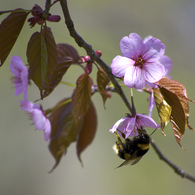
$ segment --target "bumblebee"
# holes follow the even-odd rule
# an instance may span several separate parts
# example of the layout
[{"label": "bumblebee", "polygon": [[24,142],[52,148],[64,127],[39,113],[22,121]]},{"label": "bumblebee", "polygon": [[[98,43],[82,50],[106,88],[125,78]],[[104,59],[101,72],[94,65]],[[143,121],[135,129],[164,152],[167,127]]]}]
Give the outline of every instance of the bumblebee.
[{"label": "bumblebee", "polygon": [[133,139],[128,139],[130,138],[125,139],[125,137],[124,133],[120,132],[125,140],[123,143],[120,136],[117,132],[115,132],[118,139],[118,141],[116,141],[116,143],[113,147],[114,150],[119,157],[125,160],[122,164],[117,167],[118,168],[128,164],[133,165],[139,162],[139,161],[148,151],[150,147],[150,138],[149,136],[144,129],[140,129],[139,131],[138,129],[139,135],[134,137]]}]

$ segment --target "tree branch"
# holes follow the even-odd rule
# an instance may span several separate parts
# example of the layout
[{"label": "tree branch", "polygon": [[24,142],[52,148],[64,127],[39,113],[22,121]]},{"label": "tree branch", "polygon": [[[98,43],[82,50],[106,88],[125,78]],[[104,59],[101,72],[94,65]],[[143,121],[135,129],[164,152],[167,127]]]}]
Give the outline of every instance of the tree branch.
[{"label": "tree branch", "polygon": [[65,22],[69,31],[71,37],[73,37],[78,45],[78,46],[83,47],[86,51],[87,53],[93,61],[97,62],[101,67],[107,74],[109,78],[115,87],[116,92],[120,95],[125,104],[131,113],[132,109],[130,104],[125,95],[122,89],[116,80],[113,76],[111,69],[108,65],[99,58],[92,48],[92,46],[86,43],[82,38],[76,31],[74,27],[73,21],[71,19],[68,8],[66,0],[60,0],[60,2],[63,12],[65,18]]},{"label": "tree branch", "polygon": [[153,139],[151,139],[151,144],[158,156],[159,156],[160,160],[162,160],[166,163],[179,175],[183,178],[186,178],[192,181],[193,182],[195,182],[195,177],[192,176],[186,173],[179,167],[170,161],[161,151],[155,143]]},{"label": "tree branch", "polygon": [[[83,47],[86,51],[88,56],[89,55],[93,61],[96,61],[107,74],[113,84],[115,88],[115,91],[119,94],[126,105],[130,112],[132,112],[132,110],[131,106],[128,101],[122,89],[116,80],[113,75],[110,67],[98,57],[92,48],[92,46],[86,43],[82,38],[76,31],[72,20],[70,16],[67,4],[67,0],[60,0],[60,2],[63,12],[65,18],[65,22],[69,31],[70,35],[70,36],[74,38],[76,43],[81,47]],[[151,139],[151,144],[157,154],[161,160],[165,161],[173,170],[183,178],[186,178],[194,182],[195,182],[195,178],[192,176],[186,173],[180,168],[174,164],[166,157],[164,155],[160,150],[155,143],[153,139]]]}]

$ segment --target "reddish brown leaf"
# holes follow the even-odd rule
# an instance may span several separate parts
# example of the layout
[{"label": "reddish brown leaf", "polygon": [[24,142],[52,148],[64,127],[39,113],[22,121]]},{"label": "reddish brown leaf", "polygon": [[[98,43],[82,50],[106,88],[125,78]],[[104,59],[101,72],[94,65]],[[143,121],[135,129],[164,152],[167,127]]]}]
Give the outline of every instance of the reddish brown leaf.
[{"label": "reddish brown leaf", "polygon": [[73,117],[71,113],[71,102],[61,105],[65,102],[71,99],[65,99],[61,101],[55,106],[60,106],[54,110],[51,114],[49,118],[51,122],[52,128],[52,130],[50,138],[49,149],[51,153],[55,159],[56,162],[54,166],[50,172],[51,172],[57,167],[60,162],[62,156],[66,153],[67,149],[71,143],[76,141],[78,133],[79,133],[81,128],[81,124],[76,126],[78,127],[76,129],[75,126],[75,122]]},{"label": "reddish brown leaf", "polygon": [[76,88],[73,94],[72,99],[72,103],[71,107],[72,109],[72,113],[74,117],[76,123],[80,120],[83,115],[88,111],[90,105],[91,99],[91,88],[90,79],[89,75],[84,73],[77,79]]},{"label": "reddish brown leaf", "polygon": [[52,92],[58,84],[59,84],[63,77],[66,72],[72,63],[72,61],[68,56],[67,58],[63,57],[58,57],[58,62],[54,72],[53,73],[50,79],[49,88],[47,91],[46,86],[44,88],[43,98],[47,97],[48,95],[52,93]]},{"label": "reddish brown leaf", "polygon": [[[28,12],[12,12],[8,17],[4,19],[0,26],[0,66],[2,66],[10,52],[16,41],[20,33],[27,16],[30,13]],[[18,9],[21,10],[23,9]]]},{"label": "reddish brown leaf", "polygon": [[184,86],[184,85],[177,81],[167,78],[164,78],[159,81],[160,89],[161,92],[164,97],[165,101],[172,107],[172,111],[171,116],[170,118],[172,127],[176,140],[181,147],[180,141],[185,131],[186,127],[188,124],[189,110],[189,106],[188,101],[190,100],[187,96],[186,90]]},{"label": "reddish brown leaf", "polygon": [[49,27],[46,27],[43,29],[43,33],[45,40],[47,51],[48,58],[47,63],[48,61],[47,67],[46,80],[45,78],[47,89],[48,90],[49,90],[49,86],[51,78],[53,73],[56,68],[57,62],[57,58],[58,54],[57,53],[57,49],[55,41],[52,33],[50,28]]},{"label": "reddish brown leaf", "polygon": [[95,108],[92,101],[88,111],[87,112],[84,117],[84,119],[81,131],[80,132],[77,142],[77,154],[78,158],[82,165],[82,161],[80,156],[83,151],[91,144],[95,136],[96,131],[97,127],[97,116]]},{"label": "reddish brown leaf", "polygon": [[99,68],[97,74],[97,81],[98,89],[102,97],[104,105],[105,105],[105,103],[107,99],[107,94],[105,90],[105,88],[108,84],[110,80],[109,79],[109,78],[102,68]]},{"label": "reddish brown leaf", "polygon": [[164,98],[159,89],[155,88],[153,88],[153,92],[156,105],[157,109],[161,124],[162,133],[165,135],[164,131],[164,127],[166,126],[170,119],[171,113],[172,110],[170,105],[164,100]]},{"label": "reddish brown leaf", "polygon": [[171,123],[175,138],[179,145],[182,147],[180,143],[180,141],[185,131],[186,127],[186,120],[184,111],[178,97],[173,93],[164,88],[160,88],[160,90],[163,95],[165,100],[172,108],[171,118]]},{"label": "reddish brown leaf", "polygon": [[27,59],[30,67],[29,68],[29,75],[30,77],[38,87],[40,91],[42,98],[42,93],[44,82],[45,84],[45,79],[47,71],[48,56],[47,51],[45,40],[43,34],[38,32],[35,32],[31,37],[28,44],[27,49]]},{"label": "reddish brown leaf", "polygon": [[29,65],[29,75],[30,77],[35,83],[38,87],[40,91],[41,97],[43,100],[43,89],[45,89],[48,93],[49,89],[49,86],[50,80],[57,64],[57,51],[55,42],[52,34],[50,28],[46,27],[40,32],[36,32],[32,35],[27,48],[27,57]]},{"label": "reddish brown leaf", "polygon": [[72,63],[77,63],[79,60],[79,55],[76,49],[72,46],[64,43],[59,43],[61,44],[57,44],[58,56],[61,57],[70,57],[70,58],[72,61]]},{"label": "reddish brown leaf", "polygon": [[181,83],[179,82],[166,77],[162,78],[159,82],[160,86],[164,87],[165,88],[171,92],[177,95],[180,101],[185,112],[186,117],[189,117],[189,108],[188,101],[190,101],[194,103],[194,101],[192,101],[192,100],[188,98],[187,93],[185,86]]},{"label": "reddish brown leaf", "polygon": [[55,69],[51,75],[49,76],[50,80],[49,82],[49,86],[46,86],[46,83],[44,86],[43,98],[47,97],[48,95],[52,93],[52,92],[58,84],[59,84],[63,77],[66,72],[72,63],[77,63],[79,58],[78,51],[77,53],[76,49],[71,46],[67,44],[57,44],[57,50],[58,56],[57,60],[58,60],[57,64],[55,65]]}]

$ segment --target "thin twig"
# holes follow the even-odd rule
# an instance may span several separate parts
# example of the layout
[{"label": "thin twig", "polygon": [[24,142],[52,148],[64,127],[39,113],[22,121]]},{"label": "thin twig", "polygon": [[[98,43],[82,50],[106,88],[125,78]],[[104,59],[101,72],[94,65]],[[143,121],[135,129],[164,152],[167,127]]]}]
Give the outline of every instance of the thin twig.
[{"label": "thin twig", "polygon": [[64,14],[65,20],[65,22],[69,31],[71,37],[72,36],[75,40],[75,41],[79,46],[84,48],[92,60],[98,63],[101,67],[107,74],[111,81],[115,87],[116,92],[120,95],[125,104],[131,113],[132,108],[124,93],[122,89],[116,80],[113,76],[111,69],[106,63],[99,58],[92,48],[91,45],[87,44],[82,38],[76,31],[74,27],[73,21],[71,19],[68,8],[66,0],[60,0],[60,3]]},{"label": "thin twig", "polygon": [[195,182],[195,177],[192,176],[186,173],[179,167],[170,161],[161,151],[155,143],[153,139],[151,139],[151,144],[155,151],[159,157],[159,158],[165,162],[179,175],[183,178],[186,178],[192,181],[193,182]]},{"label": "thin twig", "polygon": [[42,17],[45,19],[48,17],[50,8],[51,6],[51,0],[46,0],[45,9],[43,13],[42,12]]},{"label": "thin twig", "polygon": [[[116,80],[113,75],[109,66],[98,57],[95,53],[91,46],[92,45],[87,44],[82,38],[76,31],[74,27],[73,21],[71,19],[68,8],[66,0],[60,0],[60,2],[63,12],[65,18],[65,22],[69,31],[70,35],[75,39],[75,41],[79,46],[84,48],[89,56],[90,56],[92,60],[96,61],[103,69],[105,71],[112,82],[114,86],[116,91],[121,97],[132,114],[132,109],[121,87]],[[186,173],[180,168],[176,165],[171,162],[160,150],[155,143],[153,139],[151,139],[151,144],[157,154],[161,160],[165,161],[173,170],[183,178],[186,178],[194,182],[195,182],[195,178],[192,176]]]}]

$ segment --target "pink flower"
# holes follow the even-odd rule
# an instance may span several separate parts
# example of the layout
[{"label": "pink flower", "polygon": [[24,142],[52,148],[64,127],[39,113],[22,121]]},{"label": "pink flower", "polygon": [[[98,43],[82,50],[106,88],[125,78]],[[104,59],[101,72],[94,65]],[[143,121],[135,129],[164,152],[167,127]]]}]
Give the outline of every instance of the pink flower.
[{"label": "pink flower", "polygon": [[160,128],[160,125],[157,123],[151,118],[145,115],[141,114],[136,114],[134,117],[129,114],[127,114],[127,116],[117,121],[114,125],[109,131],[113,133],[118,130],[124,133],[126,138],[129,137],[133,137],[139,135],[138,130],[139,128],[140,130],[142,126],[143,127]]},{"label": "pink flower", "polygon": [[28,80],[28,70],[27,68],[22,61],[22,59],[18,56],[14,56],[11,58],[10,69],[11,71],[14,76],[15,77],[11,80],[14,82],[16,90],[15,89],[15,94],[16,96],[20,94],[24,91],[24,99],[27,100],[27,96]]},{"label": "pink flower", "polygon": [[28,112],[29,112],[30,116],[32,119],[37,129],[42,130],[44,131],[45,141],[48,141],[50,137],[51,131],[51,124],[49,120],[49,119],[46,118],[40,106],[37,105],[29,101],[19,101],[21,105],[23,111],[24,110]]},{"label": "pink flower", "polygon": [[142,89],[145,85],[146,81],[150,83],[154,83],[158,81],[162,78],[165,73],[165,69],[163,65],[159,60],[163,55],[165,51],[165,47],[160,40],[149,36],[143,41],[139,35],[135,33],[131,33],[128,37],[123,37],[120,43],[120,47],[123,54],[123,56],[116,56],[113,60],[111,64],[112,72],[114,76],[119,77],[124,77],[124,84],[130,88]]}]

